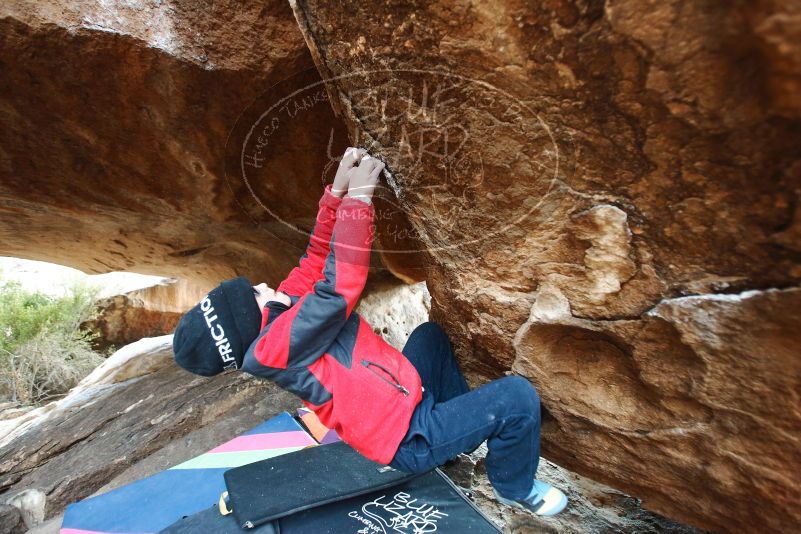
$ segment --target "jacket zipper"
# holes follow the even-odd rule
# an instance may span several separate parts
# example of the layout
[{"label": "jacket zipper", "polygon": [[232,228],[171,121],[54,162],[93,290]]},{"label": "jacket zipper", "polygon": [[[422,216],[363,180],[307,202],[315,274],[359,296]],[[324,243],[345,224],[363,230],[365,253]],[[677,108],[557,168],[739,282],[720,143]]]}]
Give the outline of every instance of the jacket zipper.
[{"label": "jacket zipper", "polygon": [[[367,369],[384,381],[403,393],[404,396],[408,396],[409,392],[407,388],[405,388],[391,372],[383,366],[374,362],[362,359],[361,362]],[[369,367],[371,366],[375,366],[383,371],[392,378],[392,382],[374,370]]]}]

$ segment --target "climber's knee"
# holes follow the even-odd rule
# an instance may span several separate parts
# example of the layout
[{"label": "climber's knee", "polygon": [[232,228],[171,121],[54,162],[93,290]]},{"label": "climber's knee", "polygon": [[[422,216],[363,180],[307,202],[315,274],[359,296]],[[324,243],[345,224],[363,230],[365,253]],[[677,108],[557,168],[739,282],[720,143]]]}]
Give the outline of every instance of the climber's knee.
[{"label": "climber's knee", "polygon": [[518,375],[513,375],[499,379],[504,382],[503,387],[503,391],[512,398],[512,402],[521,407],[525,407],[539,418],[540,410],[540,402],[538,394],[535,388],[528,379]]}]

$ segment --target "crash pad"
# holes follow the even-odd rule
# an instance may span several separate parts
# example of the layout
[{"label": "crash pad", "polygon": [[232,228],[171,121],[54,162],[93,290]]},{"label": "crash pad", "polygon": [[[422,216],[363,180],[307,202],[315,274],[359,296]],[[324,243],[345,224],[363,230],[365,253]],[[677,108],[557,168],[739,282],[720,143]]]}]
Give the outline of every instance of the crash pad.
[{"label": "crash pad", "polygon": [[[310,508],[249,529],[241,529],[233,514],[222,517],[216,508],[210,508],[192,516],[179,520],[159,534],[277,534],[424,534],[428,533],[447,534],[501,534],[500,530],[441,470],[437,469],[392,487]],[[285,484],[291,486],[295,481],[287,480]]]},{"label": "crash pad", "polygon": [[66,509],[60,534],[138,534],[155,533],[184,517],[203,511],[216,503],[225,488],[223,474],[226,470],[316,445],[316,441],[285,411],[269,420],[203,454],[161,472],[110,491],[69,505]]}]

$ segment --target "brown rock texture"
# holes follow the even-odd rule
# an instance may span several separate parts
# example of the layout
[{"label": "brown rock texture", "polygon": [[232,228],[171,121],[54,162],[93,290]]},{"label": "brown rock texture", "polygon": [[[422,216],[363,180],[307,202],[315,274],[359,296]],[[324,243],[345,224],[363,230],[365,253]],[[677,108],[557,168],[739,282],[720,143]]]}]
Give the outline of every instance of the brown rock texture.
[{"label": "brown rock texture", "polygon": [[[799,280],[801,271],[801,9],[796,2],[751,1],[515,0],[364,2],[347,6],[315,1],[253,1],[104,3],[9,0],[0,7],[0,254],[47,260],[95,272],[122,270],[187,277],[206,288],[235,273],[276,284],[296,262],[306,243],[320,191],[344,145],[358,143],[382,154],[389,164],[378,208],[377,256],[405,280],[427,279],[433,319],[445,325],[473,383],[517,371],[535,382],[545,405],[544,455],[564,466],[642,498],[645,508],[714,531],[791,530],[801,523],[801,457]],[[128,419],[124,408],[149,396],[113,389],[104,410],[77,423],[66,414],[0,453],[0,490],[41,486],[56,511],[69,499],[89,494],[150,449],[120,459],[106,449],[83,474],[72,476],[71,464],[91,442],[117,444],[124,423],[158,445],[172,437]],[[177,395],[224,395],[239,383],[188,385],[169,370],[153,371],[153,389]],[[182,434],[203,424],[190,402]],[[263,392],[245,388],[238,399],[245,404]],[[377,298],[377,316],[396,311]],[[395,318],[398,333],[409,326]]]},{"label": "brown rock texture", "polygon": [[44,411],[36,423],[3,442],[0,448],[0,494],[36,489],[47,495],[45,517],[61,513],[66,505],[89,496],[101,488],[109,489],[162,470],[194,456],[254,426],[283,410],[291,410],[299,404],[296,398],[267,381],[237,373],[210,379],[195,376],[174,365],[171,347],[171,336],[163,336],[164,342],[148,345],[150,365],[145,370],[140,365],[130,377],[136,358],[120,361],[118,377],[87,380],[59,404]]},{"label": "brown rock texture", "polygon": [[[328,105],[311,108],[283,125],[281,149],[263,154],[264,174],[248,184],[236,173],[226,173],[226,143],[239,117],[255,99],[271,99],[270,88],[277,85],[288,91],[320,80],[288,5],[280,0],[195,2],[176,0],[127,3],[8,0],[0,6],[0,254],[70,265],[91,274],[120,270],[189,278],[209,289],[220,280],[240,273],[274,285],[295,265],[306,244],[330,153],[340,155],[348,140]],[[280,213],[286,224],[277,224],[268,210]]]},{"label": "brown rock texture", "polygon": [[92,343],[98,351],[129,344],[145,337],[155,337],[173,332],[183,314],[203,298],[206,291],[186,279],[164,279],[155,285],[101,298],[96,303],[99,309],[97,317],[82,324],[82,328],[86,328],[99,335]]},{"label": "brown rock texture", "polygon": [[[9,483],[0,494],[0,504],[5,499],[38,506],[32,533],[47,534],[59,532],[65,504],[84,497],[97,495],[176,465],[215,446],[283,410],[292,411],[299,401],[269,383],[242,376],[228,375],[212,379],[196,378],[174,367],[170,351],[171,335],[134,342],[116,353],[61,400],[49,404],[14,422],[0,425],[0,475]],[[567,489],[571,504],[570,510],[554,518],[538,518],[498,504],[492,497],[483,462],[486,446],[467,456],[462,456],[446,468],[449,475],[461,486],[470,490],[478,505],[506,532],[558,532],[576,534],[619,532],[698,534],[694,528],[680,525],[645,510],[636,499],[573,474],[544,460],[538,477]],[[374,277],[359,305],[359,312],[372,318],[371,323],[402,347],[412,327],[405,319],[426,320],[428,308],[424,284],[406,285],[395,279]],[[13,533],[11,525],[18,524],[18,532],[26,531],[17,508],[0,506],[0,524]],[[20,499],[25,492],[35,494],[39,499]]]},{"label": "brown rock texture", "polygon": [[[779,2],[595,1],[362,2],[347,8],[317,0],[292,0],[293,9],[339,116],[346,122],[352,139],[384,156],[388,164],[383,201],[405,214],[414,232],[404,234],[390,217],[379,221],[378,246],[399,242],[423,249],[433,319],[445,325],[475,383],[513,371],[525,375],[538,387],[545,407],[544,454],[557,463],[643,499],[644,507],[712,531],[791,530],[801,523],[800,453],[801,325],[799,280],[801,276],[801,7]],[[397,272],[408,268],[383,257]]]},{"label": "brown rock texture", "polygon": [[569,501],[569,508],[555,516],[545,517],[537,516],[512,507],[499,504],[493,493],[492,487],[486,475],[485,458],[487,450],[485,445],[469,455],[461,455],[452,463],[442,468],[457,485],[468,490],[474,501],[493,521],[510,534],[601,534],[624,533],[651,534],[702,534],[698,529],[680,524],[643,509],[639,500],[631,497],[619,491],[570,472],[544,459],[539,464],[537,478],[564,489]]}]

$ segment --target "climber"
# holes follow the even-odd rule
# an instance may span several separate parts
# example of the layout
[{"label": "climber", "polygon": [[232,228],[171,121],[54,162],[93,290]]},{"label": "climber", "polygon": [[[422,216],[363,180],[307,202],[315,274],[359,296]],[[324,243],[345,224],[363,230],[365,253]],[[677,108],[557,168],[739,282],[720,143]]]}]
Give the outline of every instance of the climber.
[{"label": "climber", "polygon": [[540,408],[538,395],[529,381],[517,375],[501,378],[470,390],[457,364],[447,334],[434,322],[425,322],[414,329],[401,352],[386,343],[354,309],[365,284],[369,269],[375,209],[371,200],[384,163],[360,149],[348,148],[339,164],[333,183],[324,188],[313,233],[298,266],[274,289],[263,283],[254,286],[243,276],[224,281],[182,317],[173,337],[176,364],[197,375],[212,376],[230,368],[268,379],[299,396],[325,425],[336,430],[344,441],[367,458],[402,471],[423,473],[487,442],[486,471],[499,501],[541,515],[556,515],[568,502],[563,492],[535,478],[539,460]]}]

